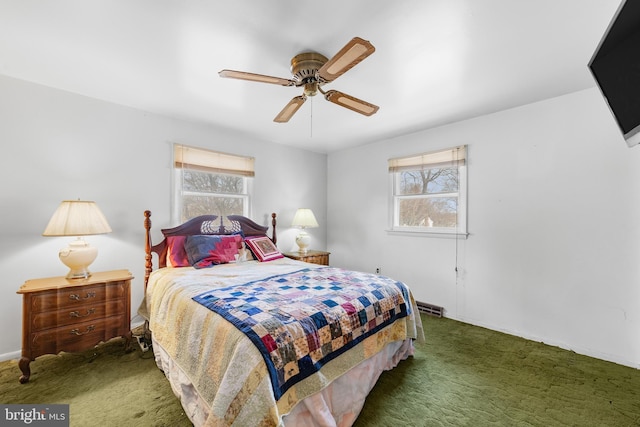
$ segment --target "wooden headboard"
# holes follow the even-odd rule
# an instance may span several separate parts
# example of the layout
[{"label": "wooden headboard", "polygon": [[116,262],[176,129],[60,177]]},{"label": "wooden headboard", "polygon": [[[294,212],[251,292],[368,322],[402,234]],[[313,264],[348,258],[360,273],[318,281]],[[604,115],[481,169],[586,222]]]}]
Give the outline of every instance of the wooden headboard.
[{"label": "wooden headboard", "polygon": [[[148,282],[149,274],[153,271],[152,254],[155,253],[158,255],[158,268],[166,267],[167,243],[166,238],[170,236],[184,236],[208,234],[209,235],[231,234],[241,231],[245,237],[252,236],[263,236],[267,235],[268,227],[262,226],[250,219],[246,217],[238,215],[230,215],[225,217],[213,215],[206,215],[195,217],[176,227],[165,229],[161,229],[164,237],[162,241],[156,245],[152,245],[151,238],[151,211],[147,210],[144,212],[145,242],[145,276],[144,280],[145,290]],[[277,243],[276,228],[276,213],[271,213],[272,234],[270,238],[275,245]]]}]

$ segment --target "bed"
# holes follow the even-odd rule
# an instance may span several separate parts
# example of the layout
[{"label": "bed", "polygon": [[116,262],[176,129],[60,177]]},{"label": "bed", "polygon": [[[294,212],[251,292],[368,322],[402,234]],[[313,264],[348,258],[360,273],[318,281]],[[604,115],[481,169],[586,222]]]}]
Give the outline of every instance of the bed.
[{"label": "bed", "polygon": [[154,246],[151,240],[151,211],[145,211],[145,296],[139,311],[146,319],[156,363],[165,374],[191,422],[196,426],[348,426],[354,423],[368,395],[382,372],[391,369],[414,353],[413,340],[424,338],[417,308],[410,290],[406,285],[383,276],[306,263],[283,257],[277,248],[276,215],[271,216],[271,235],[267,236],[268,228],[242,216],[200,216],[174,228],[162,229],[162,241]]}]

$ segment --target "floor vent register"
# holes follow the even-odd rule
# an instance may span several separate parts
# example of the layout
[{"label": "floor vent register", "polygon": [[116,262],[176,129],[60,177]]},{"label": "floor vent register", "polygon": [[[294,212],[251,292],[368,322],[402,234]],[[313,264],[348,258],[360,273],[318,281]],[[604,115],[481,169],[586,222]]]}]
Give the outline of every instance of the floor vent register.
[{"label": "floor vent register", "polygon": [[427,303],[426,302],[416,301],[417,306],[419,311],[426,314],[437,317],[441,317],[443,316],[444,308],[442,307]]}]

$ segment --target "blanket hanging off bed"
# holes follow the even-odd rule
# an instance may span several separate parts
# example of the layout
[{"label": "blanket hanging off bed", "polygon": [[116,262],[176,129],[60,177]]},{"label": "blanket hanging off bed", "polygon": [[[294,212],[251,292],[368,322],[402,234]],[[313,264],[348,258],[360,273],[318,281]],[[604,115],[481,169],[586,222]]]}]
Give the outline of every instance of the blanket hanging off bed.
[{"label": "blanket hanging off bed", "polygon": [[192,298],[197,302],[222,316],[247,335],[260,351],[266,363],[276,399],[297,382],[317,372],[323,365],[387,326],[411,313],[411,305],[408,288],[402,283],[383,276],[328,267],[297,271],[239,285],[214,289]]}]

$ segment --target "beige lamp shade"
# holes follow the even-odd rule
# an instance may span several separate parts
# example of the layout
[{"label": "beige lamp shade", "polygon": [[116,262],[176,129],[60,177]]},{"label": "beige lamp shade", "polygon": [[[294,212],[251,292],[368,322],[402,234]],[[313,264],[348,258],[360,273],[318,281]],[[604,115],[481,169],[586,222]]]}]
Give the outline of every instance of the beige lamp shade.
[{"label": "beige lamp shade", "polygon": [[81,236],[110,233],[112,230],[103,214],[95,202],[91,201],[71,200],[67,200],[62,202],[54,213],[43,233],[43,236]]},{"label": "beige lamp shade", "polygon": [[311,209],[305,208],[299,208],[294,216],[292,224],[293,227],[306,228],[311,228],[318,227],[319,225]]},{"label": "beige lamp shade", "polygon": [[79,236],[83,236],[108,233],[112,231],[106,219],[95,202],[78,200],[74,201],[68,200],[62,202],[54,213],[43,233],[43,236],[78,236],[78,239],[70,243],[68,247],[60,250],[59,258],[70,270],[66,277],[70,279],[88,278],[90,274],[88,267],[97,257],[97,248],[91,246]]},{"label": "beige lamp shade", "polygon": [[311,238],[309,234],[305,230],[305,228],[314,228],[319,226],[317,221],[311,209],[305,208],[299,208],[297,211],[292,222],[292,226],[302,228],[296,238],[296,244],[298,245],[300,253],[307,253]]}]

